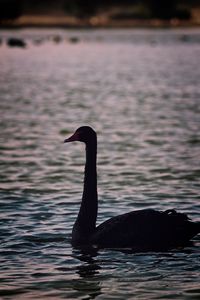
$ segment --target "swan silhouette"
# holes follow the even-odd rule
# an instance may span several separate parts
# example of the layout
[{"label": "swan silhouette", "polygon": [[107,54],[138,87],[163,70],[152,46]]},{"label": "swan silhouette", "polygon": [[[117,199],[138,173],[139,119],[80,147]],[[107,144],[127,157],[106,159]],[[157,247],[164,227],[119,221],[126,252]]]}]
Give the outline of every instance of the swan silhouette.
[{"label": "swan silhouette", "polygon": [[113,217],[96,227],[96,222],[98,206],[97,181],[96,159],[97,155],[97,138],[96,133],[90,126],[82,126],[75,131],[75,133],[64,141],[66,143],[76,141],[84,142],[86,146],[86,158],[84,184],[82,199],[79,212],[72,231],[72,245],[75,247],[88,246],[88,245],[100,248],[130,248],[137,251],[159,251],[166,250],[186,245],[194,236],[200,232],[200,222],[191,222],[187,215],[179,213],[174,210],[158,211],[151,209],[138,210]]}]

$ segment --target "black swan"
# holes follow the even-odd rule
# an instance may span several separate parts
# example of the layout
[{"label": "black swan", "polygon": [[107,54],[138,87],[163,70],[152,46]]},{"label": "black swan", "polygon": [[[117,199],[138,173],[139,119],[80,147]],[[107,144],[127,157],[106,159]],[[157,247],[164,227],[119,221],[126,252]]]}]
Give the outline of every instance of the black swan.
[{"label": "black swan", "polygon": [[78,216],[73,227],[72,234],[72,245],[76,247],[89,246],[93,246],[99,248],[130,248],[139,251],[161,251],[187,245],[190,239],[200,232],[200,222],[192,223],[185,214],[176,212],[175,210],[158,211],[150,209],[139,210],[119,215],[108,220],[96,227],[96,222],[98,206],[97,181],[96,161],[97,151],[97,140],[96,133],[90,126],[84,126],[77,129],[73,135],[64,141],[66,143],[74,141],[79,141],[85,143],[86,147],[86,159],[84,185],[82,200]]}]

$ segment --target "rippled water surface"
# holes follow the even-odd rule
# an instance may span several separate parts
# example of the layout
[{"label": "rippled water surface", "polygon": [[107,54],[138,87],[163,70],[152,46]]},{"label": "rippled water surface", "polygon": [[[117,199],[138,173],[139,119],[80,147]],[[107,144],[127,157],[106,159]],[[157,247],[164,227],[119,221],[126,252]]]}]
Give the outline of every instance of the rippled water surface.
[{"label": "rippled water surface", "polygon": [[[61,142],[78,127],[87,124],[94,127],[98,134],[98,182],[99,204],[98,223],[118,214],[136,209],[153,208],[161,210],[174,208],[189,215],[193,220],[199,220],[200,157],[200,30],[163,30],[89,31],[26,30],[22,31],[1,31],[0,60],[0,164],[1,168],[0,215],[1,248],[0,261],[0,299],[144,299],[200,299],[199,272],[200,237],[196,236],[194,246],[165,253],[135,253],[106,250],[102,250],[90,253],[73,249],[70,243],[70,236],[73,223],[76,217],[81,197],[85,156],[83,145],[77,143],[65,145]],[[6,39],[12,36],[24,38],[27,44],[25,49],[7,47]]]}]

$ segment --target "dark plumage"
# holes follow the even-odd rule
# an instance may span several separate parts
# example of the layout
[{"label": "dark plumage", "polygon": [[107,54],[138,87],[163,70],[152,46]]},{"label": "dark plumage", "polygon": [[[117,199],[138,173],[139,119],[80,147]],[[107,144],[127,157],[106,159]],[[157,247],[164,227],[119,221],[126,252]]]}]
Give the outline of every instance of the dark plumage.
[{"label": "dark plumage", "polygon": [[100,248],[131,248],[137,251],[160,251],[186,245],[194,236],[200,232],[200,223],[191,222],[185,214],[179,213],[174,210],[160,211],[156,211],[152,209],[148,209],[135,211],[114,217],[108,220],[96,227],[96,222],[98,205],[97,184],[96,159],[97,149],[97,140],[95,131],[90,127],[84,126],[77,129],[71,137],[65,140],[65,142],[80,141],[85,143],[86,147],[86,156],[85,173],[84,186],[82,200],[78,216],[74,225],[72,233],[72,246],[82,246],[93,245]]}]

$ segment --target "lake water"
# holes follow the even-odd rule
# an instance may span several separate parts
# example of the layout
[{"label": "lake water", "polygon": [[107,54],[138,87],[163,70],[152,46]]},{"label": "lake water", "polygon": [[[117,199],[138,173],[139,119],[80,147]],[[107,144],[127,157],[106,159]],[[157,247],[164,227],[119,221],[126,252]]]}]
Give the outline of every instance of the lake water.
[{"label": "lake water", "polygon": [[[200,236],[195,237],[193,246],[164,253],[134,253],[109,250],[102,250],[91,253],[73,249],[70,243],[71,230],[77,214],[82,192],[85,156],[83,144],[77,143],[66,145],[62,141],[82,125],[89,125],[96,129],[98,136],[98,182],[99,204],[98,223],[118,214],[137,209],[150,208],[161,210],[174,208],[189,215],[193,219],[199,221],[200,203],[199,199],[200,181],[200,30],[195,29],[181,30],[92,30],[71,31],[59,30],[38,30],[1,31],[0,60],[0,164],[1,168],[0,213],[1,248],[0,259],[0,299],[143,299],[200,299],[200,259]],[[25,49],[7,47],[5,40],[10,37],[21,37],[28,43]]]}]

